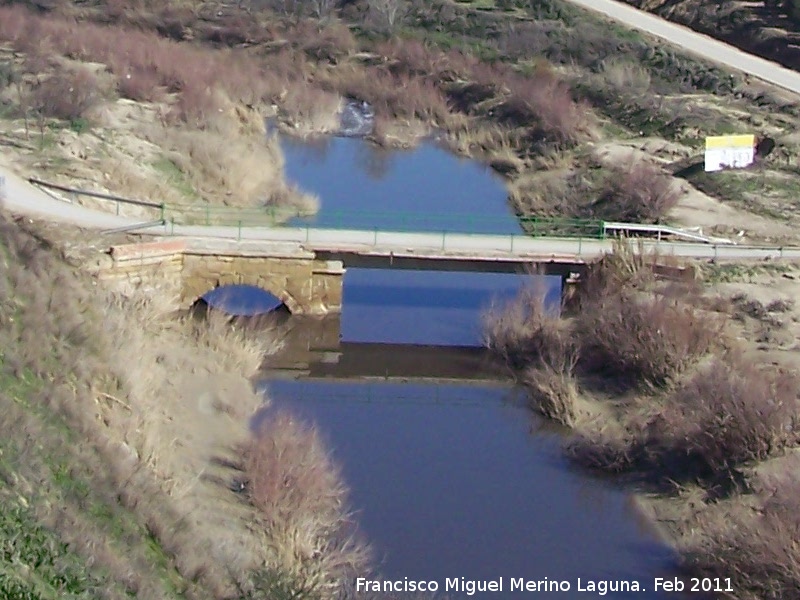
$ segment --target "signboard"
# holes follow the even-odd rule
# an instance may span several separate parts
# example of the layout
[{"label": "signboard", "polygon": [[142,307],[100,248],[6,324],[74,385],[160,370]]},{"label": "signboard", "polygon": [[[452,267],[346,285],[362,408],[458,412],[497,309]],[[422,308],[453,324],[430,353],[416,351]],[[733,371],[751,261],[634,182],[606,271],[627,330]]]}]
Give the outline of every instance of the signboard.
[{"label": "signboard", "polygon": [[719,171],[728,168],[742,168],[751,165],[754,160],[756,143],[754,134],[732,135],[706,137],[705,146],[705,172]]}]

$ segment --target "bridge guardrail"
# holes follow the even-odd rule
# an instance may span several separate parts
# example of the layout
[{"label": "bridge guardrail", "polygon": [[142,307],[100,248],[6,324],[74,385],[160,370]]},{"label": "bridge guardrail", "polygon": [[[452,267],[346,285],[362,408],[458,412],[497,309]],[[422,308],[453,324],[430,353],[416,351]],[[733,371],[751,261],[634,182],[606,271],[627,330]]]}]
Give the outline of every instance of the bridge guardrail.
[{"label": "bridge guardrail", "polygon": [[[321,217],[301,214],[296,211],[272,207],[254,208],[218,207],[209,205],[166,205],[165,217],[176,225],[234,226],[313,227],[323,229],[376,230],[410,232],[434,232],[492,234],[509,234],[509,218],[501,216],[495,217],[465,213],[435,213],[423,215],[399,211],[326,211]],[[534,237],[577,237],[601,239],[605,237],[605,223],[600,220],[574,219],[553,217],[517,217],[521,230],[513,233],[518,235],[527,234]]]},{"label": "bridge guardrail", "polygon": [[[508,232],[509,222],[508,217],[480,215],[453,212],[423,215],[399,211],[327,211],[320,217],[301,213],[297,210],[277,207],[232,207],[203,204],[167,204],[133,199],[104,193],[78,189],[43,181],[35,178],[28,178],[29,183],[75,195],[83,195],[116,203],[116,214],[120,215],[120,205],[127,204],[156,210],[159,218],[145,223],[149,227],[156,223],[164,224],[167,232],[173,232],[176,226],[221,226],[234,227],[238,230],[237,239],[243,239],[243,230],[253,227],[269,227],[279,229],[305,229],[307,239],[309,229],[327,229],[375,232],[376,241],[379,232],[430,233],[441,235],[444,246],[446,236],[465,235],[505,236],[510,241],[511,249],[525,239],[542,237],[570,239],[587,242],[615,238],[614,232],[647,231],[658,229],[665,235],[676,235],[681,231],[670,227],[606,222],[601,220],[553,217],[517,216],[520,231]],[[701,241],[714,246],[714,256],[718,255],[717,245],[729,241],[709,237]],[[706,238],[692,233],[688,238]]]}]

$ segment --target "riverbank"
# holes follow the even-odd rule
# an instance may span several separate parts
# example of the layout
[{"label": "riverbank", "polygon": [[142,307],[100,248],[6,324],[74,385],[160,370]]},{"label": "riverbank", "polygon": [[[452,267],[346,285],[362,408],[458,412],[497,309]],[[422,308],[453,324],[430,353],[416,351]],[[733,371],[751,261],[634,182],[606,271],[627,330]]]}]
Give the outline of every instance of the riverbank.
[{"label": "riverbank", "polygon": [[569,427],[573,432],[565,452],[578,464],[590,470],[614,473],[640,491],[642,507],[682,555],[685,567],[693,574],[732,580],[731,598],[777,598],[790,596],[799,584],[792,540],[796,508],[794,468],[798,438],[796,425],[800,408],[796,387],[800,358],[794,345],[799,317],[793,300],[798,292],[796,265],[762,265],[709,268],[699,282],[659,282],[645,258],[641,259],[621,249],[593,268],[574,302],[561,316],[545,310],[535,287],[487,318],[487,344],[504,359],[529,392],[531,408]]},{"label": "riverbank", "polygon": [[366,547],[350,537],[344,486],[313,429],[279,417],[250,433],[249,418],[264,402],[248,380],[279,341],[267,328],[252,332],[215,315],[205,321],[176,317],[168,290],[106,289],[72,264],[63,226],[56,232],[2,215],[0,222],[4,260],[0,274],[0,317],[2,329],[0,492],[4,504],[2,541],[5,557],[0,587],[4,598],[30,594],[49,599],[68,591],[81,597],[104,598],[256,598],[266,590],[275,599],[300,588],[317,593],[333,593],[354,572],[364,573]]}]

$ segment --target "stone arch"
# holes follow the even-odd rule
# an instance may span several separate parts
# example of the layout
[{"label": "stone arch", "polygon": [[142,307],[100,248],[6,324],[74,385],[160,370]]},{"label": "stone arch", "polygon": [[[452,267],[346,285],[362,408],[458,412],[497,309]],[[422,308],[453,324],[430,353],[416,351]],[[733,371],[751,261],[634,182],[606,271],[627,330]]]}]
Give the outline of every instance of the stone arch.
[{"label": "stone arch", "polygon": [[234,285],[247,285],[259,289],[272,295],[285,305],[291,314],[303,314],[302,308],[294,297],[285,289],[277,287],[270,289],[272,286],[266,285],[263,279],[251,277],[240,277],[233,281],[226,280],[229,278],[216,278],[208,279],[204,286],[195,285],[192,290],[184,290],[184,300],[182,304],[192,306],[209,292],[219,288]]},{"label": "stone arch", "polygon": [[183,282],[182,305],[188,307],[208,291],[221,286],[238,284],[254,286],[270,293],[283,302],[293,315],[308,314],[322,315],[331,312],[339,312],[341,308],[341,293],[344,270],[342,263],[317,260],[311,257],[239,255],[185,254],[182,275]]}]

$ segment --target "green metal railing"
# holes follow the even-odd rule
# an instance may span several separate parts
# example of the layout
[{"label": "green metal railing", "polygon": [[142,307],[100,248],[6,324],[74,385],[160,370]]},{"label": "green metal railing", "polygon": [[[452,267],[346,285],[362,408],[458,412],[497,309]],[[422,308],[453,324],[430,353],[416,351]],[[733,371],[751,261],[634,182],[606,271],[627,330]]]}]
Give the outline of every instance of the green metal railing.
[{"label": "green metal railing", "polygon": [[601,220],[581,219],[575,219],[552,217],[521,216],[517,218],[525,233],[533,237],[570,237],[604,239],[606,235],[605,222]]},{"label": "green metal railing", "polygon": [[[177,206],[167,205],[165,215],[167,220],[177,225],[259,226],[278,227],[296,219],[300,220],[296,225],[329,229],[345,229],[414,232],[441,232],[491,234],[510,234],[508,217],[480,215],[464,213],[428,213],[424,214],[396,211],[326,211],[319,217],[301,214],[293,210],[269,208],[239,208],[204,205]],[[535,237],[576,237],[601,239],[605,237],[605,225],[603,221],[595,220],[540,217],[517,217],[523,233]]]},{"label": "green metal railing", "polygon": [[[513,235],[518,232],[509,232],[509,219],[505,216],[492,216],[453,212],[423,214],[398,211],[326,211],[320,216],[304,214],[293,209],[273,207],[246,208],[218,206],[207,204],[171,205],[131,199],[107,194],[71,188],[31,178],[30,182],[40,186],[57,190],[73,195],[83,195],[116,203],[116,213],[120,215],[120,206],[126,204],[152,210],[158,221],[173,228],[180,225],[225,226],[236,227],[240,230],[249,227],[282,227],[294,221],[297,226],[308,228],[365,230],[374,231],[457,233]],[[605,223],[600,220],[518,216],[517,220],[524,234],[536,237],[590,238],[601,239],[606,235]]]}]

